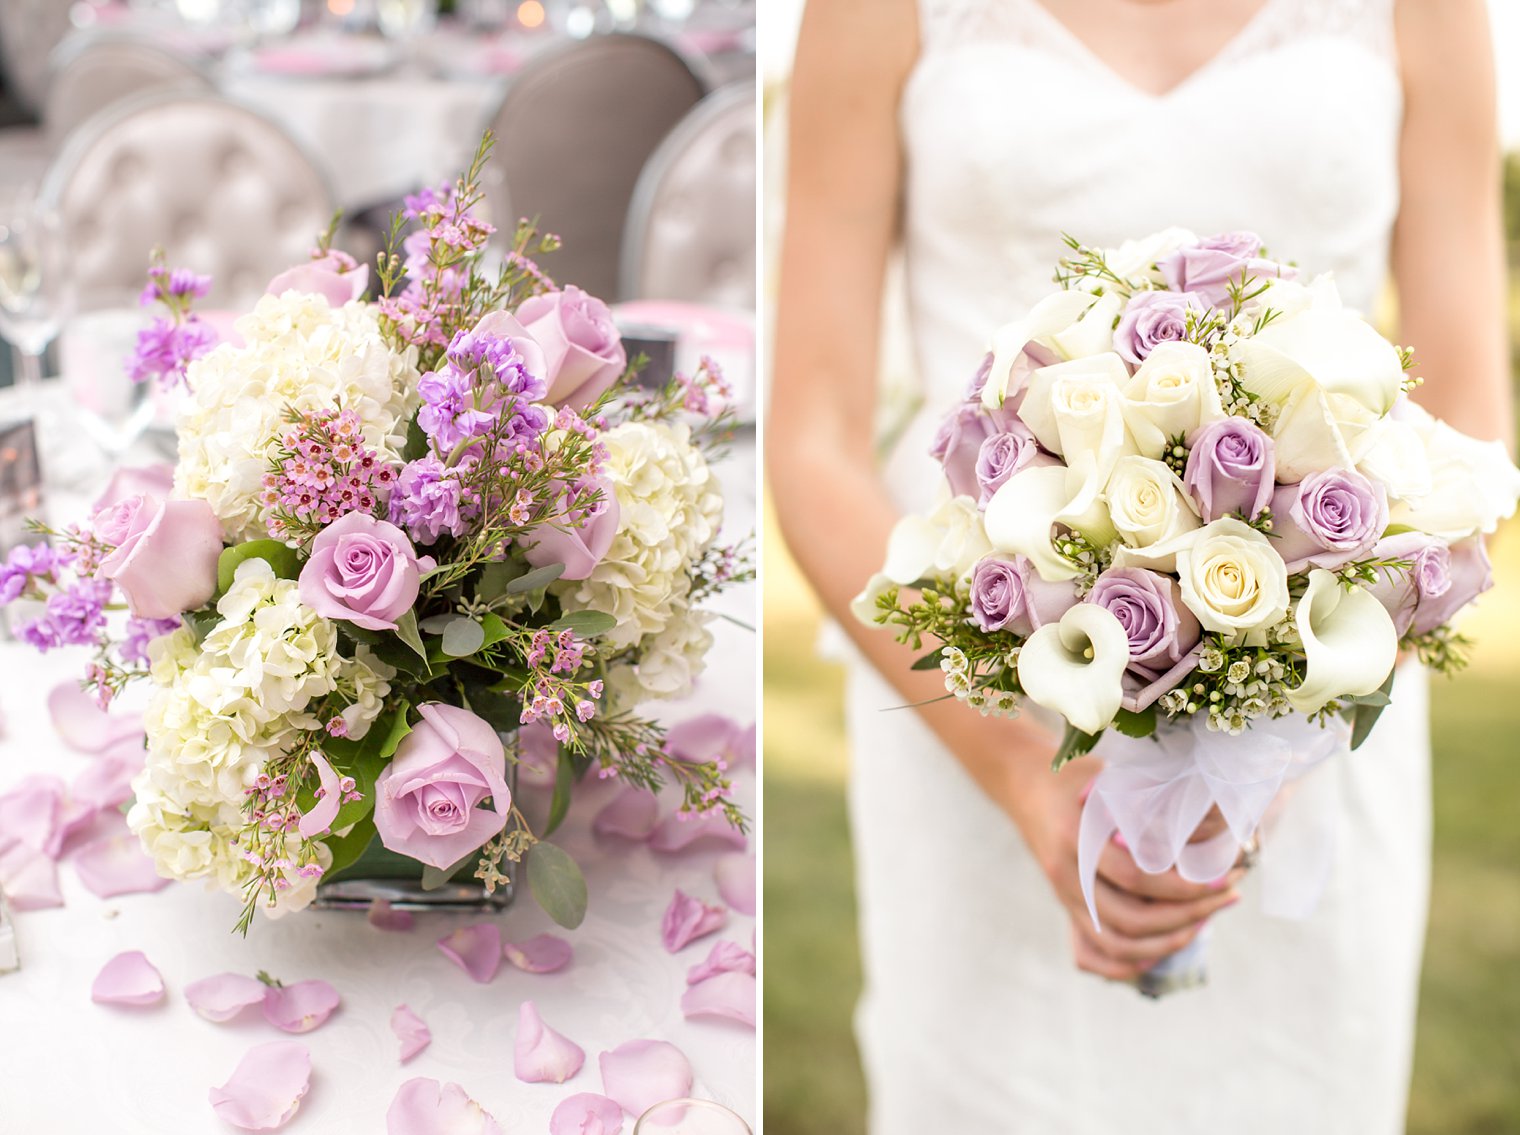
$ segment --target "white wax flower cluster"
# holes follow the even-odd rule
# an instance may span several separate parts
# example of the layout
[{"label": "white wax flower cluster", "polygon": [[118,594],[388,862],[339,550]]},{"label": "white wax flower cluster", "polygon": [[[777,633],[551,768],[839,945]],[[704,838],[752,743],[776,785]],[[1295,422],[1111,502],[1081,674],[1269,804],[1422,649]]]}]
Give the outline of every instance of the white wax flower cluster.
[{"label": "white wax flower cluster", "polygon": [[267,537],[266,510],[258,498],[273,447],[284,430],[287,410],[347,409],[359,415],[365,444],[384,462],[398,463],[407,423],[418,402],[415,348],[398,355],[384,341],[375,307],[355,302],[334,308],[320,295],[289,291],[280,296],[262,296],[254,310],[235,323],[244,346],[225,343],[190,365],[186,376],[190,391],[178,415],[179,457],[175,479],[175,496],[207,500],[232,541]]}]

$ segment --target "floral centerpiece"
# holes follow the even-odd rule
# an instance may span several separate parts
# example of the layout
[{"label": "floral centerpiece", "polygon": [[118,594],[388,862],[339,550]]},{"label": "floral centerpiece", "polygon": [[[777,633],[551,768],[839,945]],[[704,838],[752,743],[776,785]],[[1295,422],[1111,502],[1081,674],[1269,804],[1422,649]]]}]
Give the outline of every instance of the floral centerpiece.
[{"label": "floral centerpiece", "polygon": [[[573,287],[556,288],[530,258],[556,245],[525,222],[490,269],[492,227],[475,213],[490,137],[457,183],[410,197],[377,264],[378,299],[364,300],[370,273],[322,239],[310,262],[280,275],[225,342],[190,310],[210,281],[156,266],[143,299],[166,310],[141,336],[128,373],[178,388],[179,460],[171,472],[124,470],[84,524],[44,532],[50,542],[14,549],[0,573],[0,600],[45,604],[18,632],[35,647],[92,646],[85,683],[105,706],[131,682],[147,683],[147,757],[127,820],[163,876],[205,880],[244,899],[243,929],[258,911],[296,910],[373,846],[407,858],[426,886],[459,874],[495,889],[522,863],[533,893],[557,921],[574,926],[584,913],[586,884],[568,855],[545,839],[568,809],[574,780],[592,771],[653,791],[677,781],[685,810],[744,824],[720,765],[674,759],[639,704],[687,692],[712,641],[701,600],[748,573],[739,549],[718,545],[723,499],[708,462],[727,435],[726,386],[714,365],[655,389],[640,388],[605,304]],[[527,731],[557,750],[551,811],[536,833],[513,799],[511,772]]]},{"label": "floral centerpiece", "polygon": [[[1204,239],[1171,229],[1110,251],[1070,244],[1056,274],[1058,290],[997,332],[965,398],[946,416],[933,443],[948,489],[933,513],[904,517],[892,535],[884,567],[855,603],[858,615],[929,651],[917,665],[942,669],[949,695],[985,714],[1013,715],[1028,701],[1065,723],[1055,765],[1098,748],[1107,763],[1084,805],[1079,864],[1090,910],[1098,852],[1117,829],[1143,869],[1203,881],[1221,876],[1252,839],[1277,788],[1343,747],[1360,745],[1389,699],[1401,649],[1446,673],[1463,665],[1466,644],[1451,619],[1492,583],[1483,538],[1514,511],[1520,475],[1499,443],[1480,443],[1433,418],[1411,399],[1410,358],[1343,305],[1329,276],[1306,281],[1245,232]],[[1230,830],[1199,846],[1189,835],[1216,805]]]}]

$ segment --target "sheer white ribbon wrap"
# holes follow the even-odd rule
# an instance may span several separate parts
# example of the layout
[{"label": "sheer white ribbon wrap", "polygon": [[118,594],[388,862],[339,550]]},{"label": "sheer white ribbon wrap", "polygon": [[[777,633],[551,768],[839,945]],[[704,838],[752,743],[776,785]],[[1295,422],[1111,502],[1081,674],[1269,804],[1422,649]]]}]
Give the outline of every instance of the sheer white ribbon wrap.
[{"label": "sheer white ribbon wrap", "polygon": [[[1080,822],[1078,860],[1082,890],[1095,925],[1099,924],[1093,893],[1102,848],[1117,830],[1137,865],[1147,873],[1160,874],[1175,867],[1183,878],[1196,884],[1218,879],[1228,872],[1245,844],[1255,836],[1280,788],[1349,746],[1349,726],[1337,719],[1322,727],[1296,714],[1258,722],[1238,736],[1208,730],[1201,715],[1179,726],[1162,723],[1153,737],[1134,739],[1109,731],[1093,751],[1106,765],[1093,782]],[[1322,893],[1333,853],[1333,777],[1317,777],[1306,783],[1295,796],[1294,805],[1274,828],[1272,855],[1263,859],[1263,907],[1266,913],[1285,918],[1306,918]],[[1189,844],[1189,837],[1216,803],[1228,828],[1209,840]]]}]

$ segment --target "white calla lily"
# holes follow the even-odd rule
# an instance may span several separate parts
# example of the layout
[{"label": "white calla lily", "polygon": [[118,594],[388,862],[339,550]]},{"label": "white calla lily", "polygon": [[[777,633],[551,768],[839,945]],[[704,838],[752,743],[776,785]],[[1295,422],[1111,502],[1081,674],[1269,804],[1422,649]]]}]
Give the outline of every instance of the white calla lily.
[{"label": "white calla lily", "polygon": [[1099,298],[1084,292],[1063,290],[1054,293],[1037,303],[1023,318],[1004,325],[994,333],[990,347],[994,362],[982,391],[982,404],[989,410],[999,409],[1006,399],[1010,374],[1021,352],[1032,342],[1047,340],[1076,322]]},{"label": "white calla lily", "polygon": [[969,572],[976,561],[991,550],[975,500],[964,496],[945,497],[930,515],[908,514],[898,521],[889,537],[885,561],[881,574],[893,583],[908,585],[925,578],[941,576],[959,577]]},{"label": "white calla lily", "polygon": [[1075,323],[1050,336],[1051,341],[1064,360],[1074,360],[1112,351],[1114,346],[1114,327],[1124,304],[1117,294],[1109,293],[1097,298]]},{"label": "white calla lily", "polygon": [[1068,610],[1057,623],[1047,623],[1032,634],[1020,650],[1017,669],[1019,684],[1031,701],[1063,716],[1071,725],[1092,735],[1107,727],[1118,712],[1123,695],[1123,676],[1129,661],[1129,638],[1119,620],[1108,610],[1093,603],[1079,603]]},{"label": "white calla lily", "polygon": [[1107,544],[1116,536],[1101,496],[1102,484],[1093,477],[1084,477],[1081,471],[1057,465],[1025,468],[1000,487],[989,502],[982,519],[987,540],[996,551],[1027,556],[1042,579],[1053,582],[1074,578],[1078,574],[1072,564],[1057,552],[1052,539],[1052,527],[1058,523],[1079,532],[1096,545]]},{"label": "white calla lily", "polygon": [[927,516],[919,514],[907,514],[899,520],[890,534],[882,574],[894,583],[906,585],[924,577],[932,565],[940,540],[940,533]]},{"label": "white calla lily", "polygon": [[898,583],[885,574],[878,572],[873,575],[862,590],[850,601],[850,611],[860,623],[876,626],[877,600]]},{"label": "white calla lily", "polygon": [[1297,389],[1282,408],[1273,431],[1277,480],[1283,483],[1294,483],[1325,468],[1353,468],[1352,444],[1379,420],[1379,416],[1347,395],[1329,393],[1311,384],[1304,384]]},{"label": "white calla lily", "polygon": [[1286,694],[1295,711],[1312,715],[1336,698],[1369,694],[1380,688],[1397,660],[1398,635],[1387,609],[1370,591],[1358,586],[1347,589],[1334,574],[1321,568],[1310,571],[1308,588],[1298,602],[1294,618],[1306,656],[1304,681]]},{"label": "white calla lily", "polygon": [[1237,358],[1244,364],[1241,382],[1248,390],[1275,404],[1283,405],[1306,384],[1330,394],[1347,394],[1363,407],[1380,415],[1389,411],[1400,392],[1403,378],[1402,364],[1398,351],[1353,311],[1325,305],[1311,307],[1287,318],[1276,320],[1253,336],[1240,340],[1236,346]]}]

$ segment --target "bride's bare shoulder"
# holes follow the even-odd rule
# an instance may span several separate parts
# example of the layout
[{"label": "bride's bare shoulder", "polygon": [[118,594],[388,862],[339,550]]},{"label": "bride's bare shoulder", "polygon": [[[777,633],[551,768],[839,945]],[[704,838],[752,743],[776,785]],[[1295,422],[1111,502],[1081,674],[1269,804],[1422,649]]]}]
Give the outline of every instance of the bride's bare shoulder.
[{"label": "bride's bare shoulder", "polygon": [[840,86],[861,83],[899,86],[912,69],[920,51],[919,0],[807,0],[797,47],[796,72]]}]

